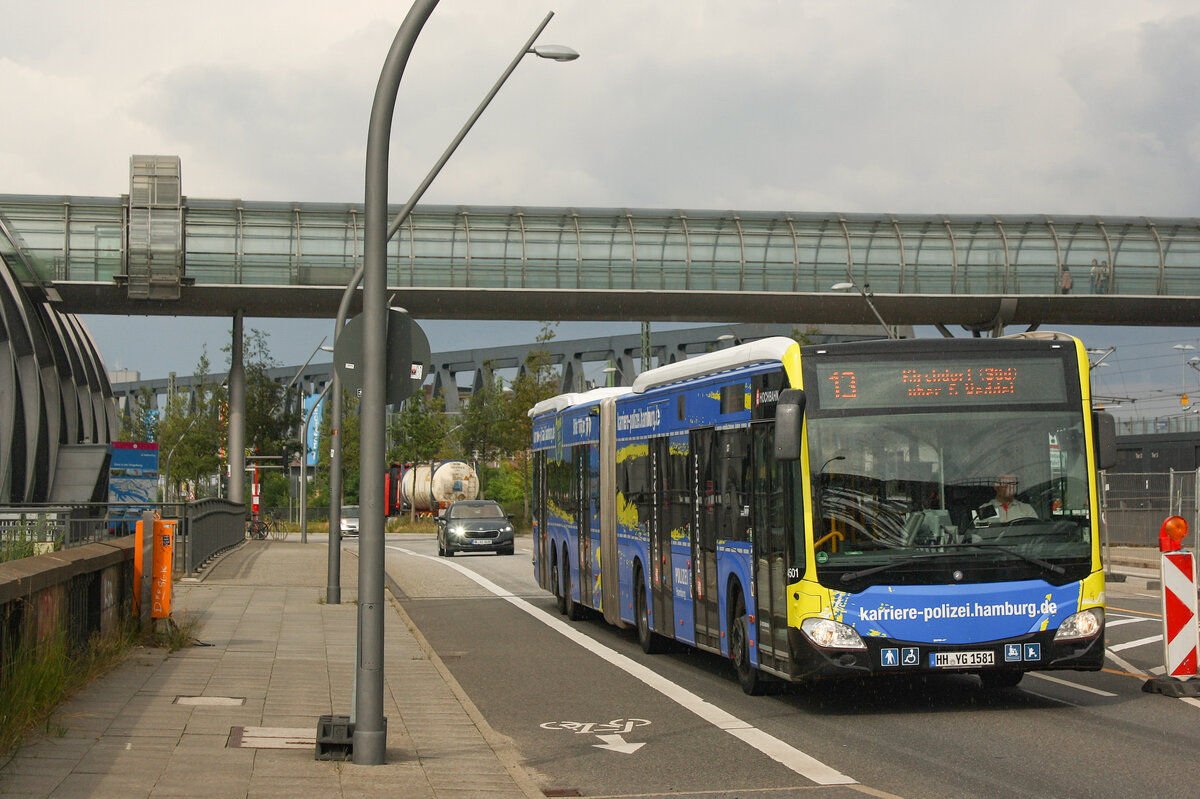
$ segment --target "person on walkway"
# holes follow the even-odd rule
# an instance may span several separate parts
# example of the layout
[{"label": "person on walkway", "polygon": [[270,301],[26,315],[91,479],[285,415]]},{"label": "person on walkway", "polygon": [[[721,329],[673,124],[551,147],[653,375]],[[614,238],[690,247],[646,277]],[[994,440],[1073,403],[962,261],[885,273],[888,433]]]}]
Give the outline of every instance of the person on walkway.
[{"label": "person on walkway", "polygon": [[1063,266],[1063,267],[1059,280],[1059,292],[1065,295],[1071,292],[1073,280],[1068,266]]},{"label": "person on walkway", "polygon": [[1100,293],[1099,288],[1102,282],[1102,270],[1097,259],[1093,259],[1090,272],[1090,290],[1092,294]]}]

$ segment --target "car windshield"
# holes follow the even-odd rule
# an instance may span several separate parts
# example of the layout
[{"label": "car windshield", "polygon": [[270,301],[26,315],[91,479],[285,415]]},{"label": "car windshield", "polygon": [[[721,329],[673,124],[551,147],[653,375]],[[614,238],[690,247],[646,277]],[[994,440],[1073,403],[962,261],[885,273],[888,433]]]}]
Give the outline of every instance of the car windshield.
[{"label": "car windshield", "polygon": [[357,519],[359,516],[359,506],[349,506],[342,509],[342,518],[353,519]]},{"label": "car windshield", "polygon": [[1089,570],[1092,537],[1084,436],[1078,412],[990,410],[986,412],[923,413],[818,419],[811,424],[810,477],[815,506],[814,555],[822,584],[842,590],[858,590],[872,583],[923,583],[945,580],[948,573],[965,582],[1042,578],[1056,584],[1079,578]]},{"label": "car windshield", "polygon": [[450,508],[449,518],[457,520],[484,519],[504,518],[504,513],[498,504],[473,505],[455,504]]}]

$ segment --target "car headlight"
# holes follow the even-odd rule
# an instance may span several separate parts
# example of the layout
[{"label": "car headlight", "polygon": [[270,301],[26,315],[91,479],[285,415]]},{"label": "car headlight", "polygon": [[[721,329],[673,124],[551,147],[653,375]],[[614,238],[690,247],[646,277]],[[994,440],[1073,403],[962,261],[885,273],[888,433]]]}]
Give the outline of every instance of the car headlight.
[{"label": "car headlight", "polygon": [[818,647],[828,649],[848,649],[865,650],[866,646],[857,632],[852,628],[844,624],[829,619],[815,618],[805,619],[801,625],[801,630],[808,639]]},{"label": "car headlight", "polygon": [[1103,628],[1103,609],[1097,608],[1092,608],[1072,615],[1065,619],[1056,632],[1054,637],[1054,641],[1065,641],[1091,638],[1098,634]]},{"label": "car headlight", "polygon": [[501,532],[507,533],[511,533],[516,532],[514,528],[510,523],[503,528]]},{"label": "car headlight", "polygon": [[449,529],[450,533],[455,536],[461,537],[465,535],[465,528],[460,525],[452,525]]}]

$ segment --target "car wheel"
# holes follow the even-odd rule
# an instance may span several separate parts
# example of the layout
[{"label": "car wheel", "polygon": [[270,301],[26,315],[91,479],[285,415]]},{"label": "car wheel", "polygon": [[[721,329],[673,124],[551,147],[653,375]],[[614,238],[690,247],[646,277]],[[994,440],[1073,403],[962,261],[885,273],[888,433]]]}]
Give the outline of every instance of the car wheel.
[{"label": "car wheel", "polygon": [[509,546],[509,547],[499,550],[499,554],[504,555],[510,555],[508,556],[514,555],[515,551],[515,546]]}]

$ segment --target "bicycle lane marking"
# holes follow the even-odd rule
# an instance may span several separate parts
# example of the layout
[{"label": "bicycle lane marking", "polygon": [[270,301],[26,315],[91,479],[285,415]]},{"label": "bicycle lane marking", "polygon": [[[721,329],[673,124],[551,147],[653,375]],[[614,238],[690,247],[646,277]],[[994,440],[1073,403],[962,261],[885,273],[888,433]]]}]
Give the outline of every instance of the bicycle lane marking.
[{"label": "bicycle lane marking", "polygon": [[464,566],[400,547],[388,546],[391,550],[432,561],[456,570],[499,598],[503,599],[573,642],[627,673],[712,725],[749,745],[803,777],[821,785],[846,785],[859,784],[854,779],[712,704],[687,689],[674,683],[639,663],[579,632],[562,620],[550,615]]}]

